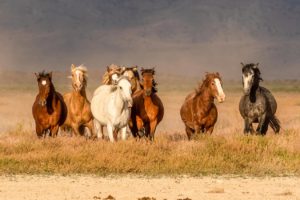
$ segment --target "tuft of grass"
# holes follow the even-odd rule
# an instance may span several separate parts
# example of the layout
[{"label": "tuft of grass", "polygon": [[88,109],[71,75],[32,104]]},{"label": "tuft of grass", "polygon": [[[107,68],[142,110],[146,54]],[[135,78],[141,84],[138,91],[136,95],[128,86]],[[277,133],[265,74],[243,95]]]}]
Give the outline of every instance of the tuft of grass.
[{"label": "tuft of grass", "polygon": [[239,175],[262,176],[269,175],[273,176],[294,175],[300,175],[300,137],[298,133],[294,131],[286,131],[279,135],[257,136],[247,136],[236,134],[228,136],[201,136],[193,141],[187,141],[185,137],[180,135],[177,136],[163,135],[158,136],[154,142],[150,142],[143,140],[137,141],[132,138],[126,141],[121,141],[113,144],[106,141],[97,141],[87,140],[81,137],[65,137],[38,139],[31,131],[24,131],[20,126],[17,130],[5,135],[0,138],[0,174],[94,174],[103,176],[110,175],[119,175],[128,174],[152,176],[167,175],[189,175],[193,176],[212,175]]}]

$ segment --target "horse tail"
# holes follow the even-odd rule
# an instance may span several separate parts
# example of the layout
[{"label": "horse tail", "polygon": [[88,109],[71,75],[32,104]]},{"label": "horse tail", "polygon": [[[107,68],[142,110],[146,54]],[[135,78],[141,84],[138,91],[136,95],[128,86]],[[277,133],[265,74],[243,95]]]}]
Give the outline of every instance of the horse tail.
[{"label": "horse tail", "polygon": [[279,133],[280,129],[281,128],[279,119],[274,115],[273,114],[270,118],[270,125],[272,129],[273,129],[275,133]]}]

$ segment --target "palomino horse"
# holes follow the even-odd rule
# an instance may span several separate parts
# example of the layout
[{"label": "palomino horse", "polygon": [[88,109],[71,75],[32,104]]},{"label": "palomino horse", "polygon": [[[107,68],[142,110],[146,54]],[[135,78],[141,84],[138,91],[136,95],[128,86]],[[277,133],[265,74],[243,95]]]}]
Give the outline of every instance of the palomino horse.
[{"label": "palomino horse", "polygon": [[107,66],[107,69],[104,75],[103,76],[102,83],[108,85],[115,84],[116,80],[122,75],[126,76],[129,80],[131,84],[132,93],[134,94],[136,91],[141,90],[140,77],[138,71],[138,66],[128,67],[121,67],[114,64],[109,65],[111,66]]},{"label": "palomino horse", "polygon": [[206,77],[201,86],[194,92],[188,95],[185,100],[181,108],[180,112],[182,120],[185,123],[186,131],[189,141],[195,133],[197,134],[201,132],[206,132],[211,134],[213,131],[215,123],[216,123],[218,114],[217,109],[214,103],[214,98],[216,98],[219,102],[223,102],[225,99],[225,95],[222,88],[222,81],[220,77],[219,73],[212,73],[210,74],[206,74]]},{"label": "palomino horse", "polygon": [[119,66],[114,64],[110,64],[112,65],[107,66],[106,72],[104,74],[102,78],[102,84],[109,85],[115,84],[117,80],[120,76],[122,73],[122,68]]},{"label": "palomino horse", "polygon": [[111,142],[117,141],[117,134],[120,129],[121,131],[123,140],[127,139],[126,138],[126,128],[130,117],[130,113],[132,105],[131,89],[131,85],[129,81],[126,76],[120,76],[116,81],[116,85],[102,85],[95,90],[91,103],[91,110],[95,119],[94,122],[97,128],[97,138],[103,137],[103,126],[107,126],[108,135]]},{"label": "palomino horse", "polygon": [[94,136],[94,127],[93,118],[90,107],[90,103],[86,97],[87,75],[87,68],[82,65],[77,67],[72,64],[71,69],[72,77],[71,75],[73,91],[63,95],[67,108],[67,118],[63,126],[66,127],[71,127],[76,136],[82,135],[85,127],[89,129],[91,135]]},{"label": "palomino horse", "polygon": [[244,93],[240,101],[239,108],[241,114],[245,122],[244,133],[246,134],[250,133],[254,133],[252,123],[258,123],[258,126],[256,132],[263,135],[267,132],[269,123],[274,132],[277,133],[280,131],[280,123],[275,115],[277,108],[277,103],[274,97],[269,90],[263,87],[259,86],[259,82],[262,80],[260,76],[260,71],[257,64],[252,64],[254,63],[243,65],[245,64],[241,63],[243,68],[242,69]]},{"label": "palomino horse", "polygon": [[48,131],[50,132],[50,136],[54,137],[57,136],[58,130],[59,130],[59,126],[63,124],[66,118],[66,106],[61,95],[57,92],[55,90],[54,86],[52,82],[52,72],[48,73],[43,72],[39,73],[35,73],[38,82],[39,92],[34,103],[32,107],[32,111],[35,122],[36,128],[36,133],[38,137],[45,137]]},{"label": "palomino horse", "polygon": [[132,93],[134,94],[137,91],[141,90],[140,77],[138,71],[138,66],[135,66],[131,67],[124,67],[120,68],[122,69],[122,75],[127,76],[131,84]]},{"label": "palomino horse", "polygon": [[154,79],[155,69],[143,69],[143,67],[141,71],[142,75],[143,89],[136,92],[133,96],[133,103],[130,128],[134,137],[141,137],[144,131],[147,138],[151,138],[149,139],[153,141],[156,128],[163,118],[164,114],[164,108],[162,102],[156,93],[157,91],[156,87],[156,83]]}]

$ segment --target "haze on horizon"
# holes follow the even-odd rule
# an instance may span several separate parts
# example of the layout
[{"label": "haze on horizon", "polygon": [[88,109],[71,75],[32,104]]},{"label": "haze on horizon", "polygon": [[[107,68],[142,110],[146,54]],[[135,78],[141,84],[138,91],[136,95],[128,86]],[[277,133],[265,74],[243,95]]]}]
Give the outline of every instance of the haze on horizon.
[{"label": "haze on horizon", "polygon": [[137,65],[145,67],[155,67],[159,73],[166,74],[193,76],[198,74],[202,77],[203,73],[209,71],[219,71],[225,79],[240,79],[240,62],[259,62],[265,79],[296,79],[300,77],[300,25],[300,1],[294,0],[255,0],[251,1],[241,0],[226,0],[222,1],[202,0],[191,0],[187,1],[173,0],[92,0],[88,1],[76,0],[1,0],[0,5],[0,39],[1,43],[0,54],[0,70],[20,70],[35,71],[43,69],[52,70],[68,70],[72,63],[79,64],[83,63],[91,69],[104,69],[108,64],[115,63],[121,65]]}]

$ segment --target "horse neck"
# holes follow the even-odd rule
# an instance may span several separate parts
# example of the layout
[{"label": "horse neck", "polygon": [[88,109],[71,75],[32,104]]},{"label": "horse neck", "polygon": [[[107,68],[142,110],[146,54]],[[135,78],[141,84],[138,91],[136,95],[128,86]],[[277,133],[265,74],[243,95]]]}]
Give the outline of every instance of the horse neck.
[{"label": "horse neck", "polygon": [[194,97],[194,99],[197,104],[201,104],[203,105],[203,109],[206,111],[210,110],[210,109],[214,103],[214,97],[210,94],[208,90],[206,89],[201,88],[200,92]]},{"label": "horse neck", "polygon": [[49,113],[52,113],[53,111],[54,104],[56,100],[56,94],[55,89],[53,84],[51,82],[49,96],[47,98],[47,102],[46,106]]},{"label": "horse neck", "polygon": [[257,91],[260,86],[259,85],[259,81],[255,81],[251,88],[249,98],[251,102],[255,102],[256,100],[256,93]]},{"label": "horse neck", "polygon": [[119,104],[122,109],[124,106],[124,102],[125,100],[124,95],[121,90],[122,89],[117,88],[116,92],[115,90],[115,95],[114,102],[115,106],[119,106]]},{"label": "horse neck", "polygon": [[73,92],[74,96],[81,97],[82,97],[86,99],[87,97],[86,96],[86,92],[85,87],[84,85],[80,91],[76,91],[74,88]]}]

